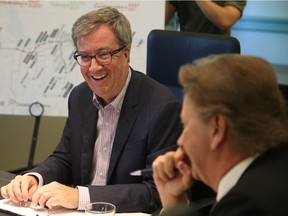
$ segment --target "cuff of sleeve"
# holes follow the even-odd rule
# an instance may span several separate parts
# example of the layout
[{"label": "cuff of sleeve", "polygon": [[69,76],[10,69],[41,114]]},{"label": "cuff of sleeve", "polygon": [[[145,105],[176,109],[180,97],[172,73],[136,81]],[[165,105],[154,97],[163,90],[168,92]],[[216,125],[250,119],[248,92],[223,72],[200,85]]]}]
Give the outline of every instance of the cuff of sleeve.
[{"label": "cuff of sleeve", "polygon": [[77,186],[79,194],[78,209],[76,210],[85,210],[86,205],[90,203],[90,196],[88,188],[89,187]]},{"label": "cuff of sleeve", "polygon": [[38,187],[39,187],[43,186],[44,182],[42,175],[38,173],[34,172],[30,172],[23,175],[25,176],[30,175],[35,176],[38,180]]}]

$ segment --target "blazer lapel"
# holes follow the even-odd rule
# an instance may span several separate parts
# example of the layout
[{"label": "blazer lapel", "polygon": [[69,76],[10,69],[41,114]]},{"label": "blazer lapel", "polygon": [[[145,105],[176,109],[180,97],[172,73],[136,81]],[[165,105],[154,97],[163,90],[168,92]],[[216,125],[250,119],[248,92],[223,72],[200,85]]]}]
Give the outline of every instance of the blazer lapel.
[{"label": "blazer lapel", "polygon": [[137,109],[139,94],[139,90],[140,82],[139,78],[135,72],[131,69],[132,73],[131,79],[126,92],[122,106],[117,128],[114,141],[111,155],[110,162],[107,179],[108,183],[111,177],[111,176],[123,149],[135,122],[137,117]]},{"label": "blazer lapel", "polygon": [[93,103],[91,103],[86,112],[84,119],[84,124],[82,132],[82,144],[81,175],[81,181],[83,185],[86,185],[90,183],[90,178],[91,168],[93,157],[94,148],[96,136],[96,124],[98,116],[98,113],[96,108]]}]

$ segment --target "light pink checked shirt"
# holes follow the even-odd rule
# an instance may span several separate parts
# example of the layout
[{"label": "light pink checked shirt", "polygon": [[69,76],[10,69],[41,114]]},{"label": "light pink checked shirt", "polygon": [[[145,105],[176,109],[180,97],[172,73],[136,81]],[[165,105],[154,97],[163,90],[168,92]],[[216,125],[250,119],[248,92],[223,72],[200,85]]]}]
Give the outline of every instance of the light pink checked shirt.
[{"label": "light pink checked shirt", "polygon": [[108,171],[111,153],[117,126],[123,101],[131,75],[130,70],[129,72],[128,78],[123,89],[113,101],[109,104],[103,107],[95,95],[93,101],[93,102],[98,110],[97,132],[92,167],[93,172],[91,174],[91,185],[106,185]]}]

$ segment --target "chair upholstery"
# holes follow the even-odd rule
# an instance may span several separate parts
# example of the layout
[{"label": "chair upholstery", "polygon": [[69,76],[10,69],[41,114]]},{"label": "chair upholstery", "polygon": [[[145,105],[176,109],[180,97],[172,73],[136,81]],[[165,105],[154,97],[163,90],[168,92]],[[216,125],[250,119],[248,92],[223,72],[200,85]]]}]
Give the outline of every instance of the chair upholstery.
[{"label": "chair upholstery", "polygon": [[284,84],[279,84],[280,91],[281,91],[283,96],[288,103],[288,85]]},{"label": "chair upholstery", "polygon": [[194,60],[211,54],[230,53],[240,53],[240,43],[236,38],[229,36],[216,35],[197,33],[162,30],[153,30],[148,34],[147,45],[147,75],[168,87],[177,97],[181,103],[182,101],[182,92],[181,87],[178,81],[178,71],[180,66],[186,63],[194,61]]}]

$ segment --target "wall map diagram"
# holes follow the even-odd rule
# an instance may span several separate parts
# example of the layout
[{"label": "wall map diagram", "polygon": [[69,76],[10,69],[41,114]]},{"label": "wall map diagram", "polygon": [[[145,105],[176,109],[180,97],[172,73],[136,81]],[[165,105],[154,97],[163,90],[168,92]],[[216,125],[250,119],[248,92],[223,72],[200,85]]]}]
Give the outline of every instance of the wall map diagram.
[{"label": "wall map diagram", "polygon": [[[98,9],[105,6],[110,6],[115,7],[127,16],[131,23],[133,34],[133,39],[130,65],[135,69],[145,73],[146,65],[146,50],[147,46],[146,41],[148,34],[152,29],[164,29],[164,2],[157,3],[141,1],[94,1],[45,1],[35,0],[33,1],[0,1],[0,114],[15,115],[29,115],[28,109],[30,104],[37,101],[43,104],[45,108],[44,116],[67,116],[67,100],[71,89],[83,81],[78,65],[73,58],[73,54],[75,50],[71,38],[71,28],[74,21],[81,15],[94,9]],[[163,13],[163,19],[159,19],[159,14]]]}]

